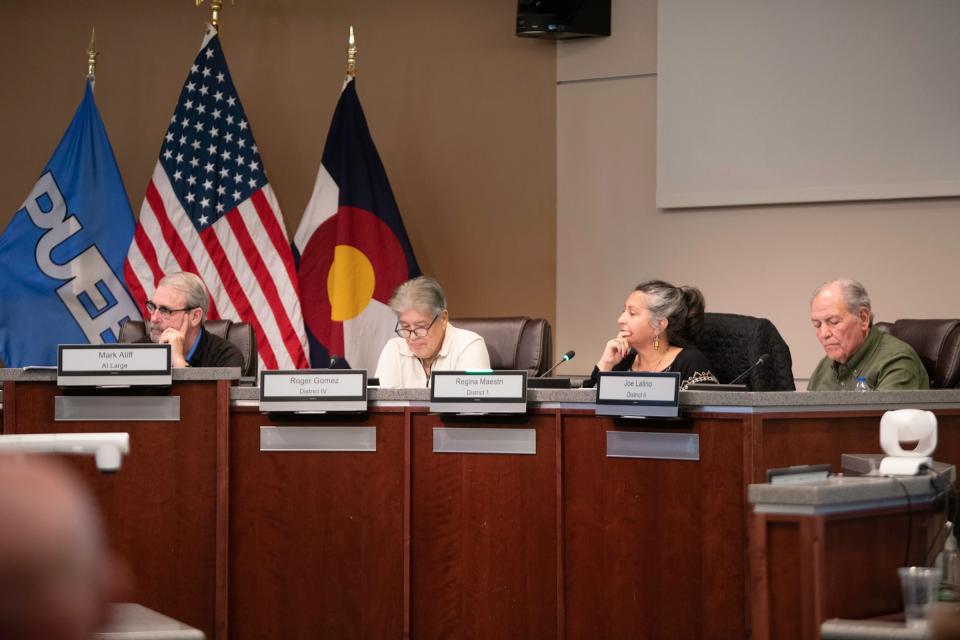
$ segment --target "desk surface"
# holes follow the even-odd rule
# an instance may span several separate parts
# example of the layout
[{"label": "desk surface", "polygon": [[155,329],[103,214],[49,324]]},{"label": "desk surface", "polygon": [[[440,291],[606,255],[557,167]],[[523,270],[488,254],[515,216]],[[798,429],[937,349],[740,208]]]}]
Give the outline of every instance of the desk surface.
[{"label": "desk surface", "polygon": [[[894,479],[880,476],[832,476],[822,481],[798,484],[750,484],[748,497],[756,513],[811,514],[846,512],[905,504],[909,501],[914,504],[930,502],[938,493],[932,482],[933,474],[925,474],[917,476],[905,476]],[[953,482],[956,470],[953,466],[934,462],[936,473],[943,476],[944,484]]]},{"label": "desk surface", "polygon": [[[680,392],[680,406],[687,410],[729,412],[766,412],[844,410],[873,410],[895,406],[906,406],[932,409],[939,408],[960,408],[960,389],[944,390],[874,391],[865,393],[829,391],[817,392],[721,392],[699,391]],[[596,396],[596,389],[530,389],[528,393],[528,400],[545,408],[593,408]],[[406,389],[370,388],[369,400],[375,404],[406,406],[429,403],[430,390],[426,388]],[[259,397],[259,389],[255,387],[232,387],[231,402],[243,404],[256,403]]]},{"label": "desk surface", "polygon": [[[688,411],[751,413],[772,413],[787,412],[879,410],[905,406],[930,409],[960,409],[960,389],[936,390],[874,391],[865,393],[832,391],[812,392],[733,392],[687,391],[680,393],[680,406]],[[596,389],[530,389],[527,400],[544,408],[593,408]],[[429,389],[393,389],[371,388],[369,396],[371,402],[383,406],[414,406],[429,403]],[[187,368],[173,370],[173,381],[239,380],[239,368]],[[0,381],[56,381],[56,371],[0,368]],[[235,406],[256,406],[259,396],[258,387],[233,386],[229,397]]]},{"label": "desk surface", "polygon": [[203,640],[206,636],[197,629],[136,603],[115,603],[111,608],[111,618],[106,629],[92,635],[92,640]]},{"label": "desk surface", "polygon": [[879,621],[831,619],[821,623],[821,640],[923,640],[928,637],[925,627],[919,628],[908,628],[903,623]]},{"label": "desk surface", "polygon": [[[192,368],[175,368],[172,372],[174,381],[194,381],[201,380],[205,381],[227,379],[238,380],[240,376],[240,367]],[[0,382],[9,381],[40,382],[45,381],[55,381],[57,377],[56,367],[35,368],[37,369],[9,368],[0,368]]]}]

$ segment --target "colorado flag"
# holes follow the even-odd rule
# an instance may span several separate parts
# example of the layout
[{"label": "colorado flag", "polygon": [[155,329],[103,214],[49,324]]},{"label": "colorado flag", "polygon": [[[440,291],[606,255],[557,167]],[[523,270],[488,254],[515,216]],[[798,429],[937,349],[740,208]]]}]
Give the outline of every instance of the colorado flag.
[{"label": "colorado flag", "polygon": [[371,137],[356,91],[354,78],[347,76],[329,131],[313,193],[294,239],[294,247],[299,256],[298,270],[304,319],[307,325],[312,367],[328,367],[336,357],[336,365],[374,371],[381,348],[392,335],[397,319],[386,304],[398,285],[420,273],[384,169]]},{"label": "colorado flag", "polygon": [[128,318],[140,319],[140,314],[122,280],[122,268],[134,229],[134,219],[118,168],[88,81],[85,95],[68,128],[36,184],[0,238],[0,357],[7,366],[52,365],[56,362],[58,344],[116,342],[121,323]]}]

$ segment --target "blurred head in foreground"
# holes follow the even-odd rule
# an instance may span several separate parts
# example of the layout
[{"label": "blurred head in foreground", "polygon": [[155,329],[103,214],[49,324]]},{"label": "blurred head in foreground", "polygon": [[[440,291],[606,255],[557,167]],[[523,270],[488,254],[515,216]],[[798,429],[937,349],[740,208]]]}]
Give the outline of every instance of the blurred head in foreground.
[{"label": "blurred head in foreground", "polygon": [[107,609],[116,585],[115,566],[107,551],[98,512],[91,497],[79,481],[63,464],[49,458],[0,455],[0,605],[0,638],[7,640],[84,640],[105,622]]}]

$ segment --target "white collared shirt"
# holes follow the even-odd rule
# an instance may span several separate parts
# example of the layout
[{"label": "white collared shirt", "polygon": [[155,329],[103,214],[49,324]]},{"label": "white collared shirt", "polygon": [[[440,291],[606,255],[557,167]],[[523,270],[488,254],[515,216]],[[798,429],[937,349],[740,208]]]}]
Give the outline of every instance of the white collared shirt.
[{"label": "white collared shirt", "polygon": [[[448,323],[442,344],[431,370],[438,371],[460,371],[490,369],[489,355],[483,338],[475,332],[459,329]],[[429,386],[429,380],[418,357],[411,351],[405,339],[396,337],[387,342],[380,355],[376,371],[376,375],[382,388],[422,388]]]}]

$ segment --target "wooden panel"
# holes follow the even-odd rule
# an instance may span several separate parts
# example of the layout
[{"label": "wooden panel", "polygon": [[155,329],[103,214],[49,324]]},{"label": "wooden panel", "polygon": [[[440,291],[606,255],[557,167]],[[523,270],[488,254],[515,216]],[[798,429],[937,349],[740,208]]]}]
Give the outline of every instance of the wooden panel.
[{"label": "wooden panel", "polygon": [[[897,568],[905,564],[925,564],[923,558],[934,535],[943,528],[943,516],[926,506],[910,508],[903,507],[829,516],[773,515],[754,515],[754,525],[765,527],[763,536],[754,536],[760,548],[754,550],[755,560],[764,560],[756,569],[766,587],[761,597],[754,597],[754,619],[768,621],[769,635],[761,628],[753,637],[763,639],[817,638],[820,624],[830,618],[864,619],[894,614],[903,610]],[[907,556],[907,521],[912,523],[909,555]]]},{"label": "wooden panel", "polygon": [[[847,618],[854,619],[881,616],[902,611],[901,591],[897,569],[902,566],[927,564],[923,557],[930,546],[928,535],[941,530],[943,523],[942,514],[933,515],[927,506],[920,509],[914,507],[909,516],[906,508],[861,514],[854,517],[828,518],[825,522],[825,539],[826,565],[830,568],[824,580],[824,618]],[[912,524],[911,536],[907,534],[908,521]],[[910,552],[906,555],[908,538],[910,542]]]},{"label": "wooden panel", "polygon": [[[439,454],[432,453],[432,428],[445,425],[439,416],[417,413],[412,416],[411,584],[411,637],[419,639],[546,639],[558,637],[558,479],[557,420],[554,413],[532,414],[521,426],[537,430],[537,455]],[[478,420],[453,422],[447,426],[490,427],[496,423]]]},{"label": "wooden panel", "polygon": [[[740,419],[697,419],[692,430],[700,435],[701,461],[611,459],[605,456],[605,432],[613,427],[612,421],[587,415],[563,417],[563,455],[566,636],[570,638],[599,637],[612,640],[620,638],[736,638],[745,635],[746,538],[744,505],[742,423]],[[671,429],[669,423],[658,426],[651,420],[649,430]]]},{"label": "wooden panel", "polygon": [[[840,461],[842,453],[882,453],[879,442],[879,421],[884,411],[831,413],[765,414],[762,418],[762,453],[758,461],[757,474],[753,482],[766,482],[765,470],[799,464],[830,464],[834,472],[841,471]],[[935,460],[960,466],[960,413],[956,410],[937,410],[938,426],[938,445],[934,455]]]},{"label": "wooden panel", "polygon": [[228,412],[227,393],[218,393],[218,386],[229,382],[176,382],[171,392],[181,397],[181,422],[54,422],[54,397],[60,392],[53,382],[18,382],[5,384],[5,432],[14,433],[130,432],[130,453],[117,474],[98,474],[90,457],[68,459],[89,483],[102,508],[111,544],[129,563],[135,579],[134,601],[198,628],[211,638],[215,637],[216,529],[216,476],[217,468],[216,429],[219,415]]},{"label": "wooden panel", "polygon": [[[379,410],[366,418],[313,416],[308,420],[273,420],[258,413],[235,411],[232,417],[230,473],[230,638],[356,638],[385,639],[402,637],[404,592],[404,495],[405,459],[404,414],[400,411]],[[377,427],[377,452],[259,452],[259,426],[266,424],[281,426],[329,426],[370,425]]]},{"label": "wooden panel", "polygon": [[769,621],[770,639],[787,640],[801,638],[801,622],[803,585],[802,581],[800,528],[797,522],[783,522],[771,521],[767,528],[767,571],[768,591],[767,595],[770,608]]}]

